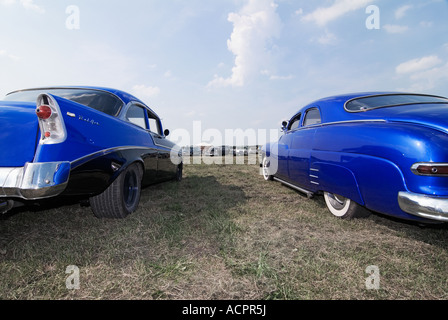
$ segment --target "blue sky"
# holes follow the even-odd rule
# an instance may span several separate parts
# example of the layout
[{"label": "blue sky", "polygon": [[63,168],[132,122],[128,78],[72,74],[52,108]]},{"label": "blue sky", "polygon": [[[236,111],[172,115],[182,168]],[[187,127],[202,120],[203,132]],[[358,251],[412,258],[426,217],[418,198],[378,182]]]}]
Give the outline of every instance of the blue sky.
[{"label": "blue sky", "polygon": [[[173,133],[171,137],[175,141],[197,143],[218,132],[225,136],[225,130],[265,130],[278,129],[282,120],[288,119],[303,105],[317,99],[335,94],[362,91],[393,90],[448,95],[448,0],[312,0],[131,0],[127,1],[83,0],[0,0],[0,95],[22,88],[61,85],[88,85],[112,87],[133,93],[154,109]],[[272,138],[259,133],[259,144]],[[378,29],[367,28],[366,21],[375,22]],[[200,134],[194,133],[200,123]],[[373,5],[376,11],[365,10]],[[184,139],[179,141],[180,133],[184,133]]]}]

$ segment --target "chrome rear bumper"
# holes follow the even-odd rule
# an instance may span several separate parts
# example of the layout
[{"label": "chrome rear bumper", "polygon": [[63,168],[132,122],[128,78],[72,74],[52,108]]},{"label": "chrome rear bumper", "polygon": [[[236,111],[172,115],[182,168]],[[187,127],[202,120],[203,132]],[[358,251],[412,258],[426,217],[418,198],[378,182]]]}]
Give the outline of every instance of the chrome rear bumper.
[{"label": "chrome rear bumper", "polygon": [[448,197],[438,197],[408,192],[400,192],[398,196],[398,201],[401,209],[407,213],[420,217],[428,219],[435,220],[443,222],[448,222]]},{"label": "chrome rear bumper", "polygon": [[58,195],[64,191],[67,185],[69,178],[71,166],[69,162],[53,162],[49,163],[27,163],[24,167],[16,168],[0,168],[0,198],[21,198],[27,200],[34,200],[52,197]]}]

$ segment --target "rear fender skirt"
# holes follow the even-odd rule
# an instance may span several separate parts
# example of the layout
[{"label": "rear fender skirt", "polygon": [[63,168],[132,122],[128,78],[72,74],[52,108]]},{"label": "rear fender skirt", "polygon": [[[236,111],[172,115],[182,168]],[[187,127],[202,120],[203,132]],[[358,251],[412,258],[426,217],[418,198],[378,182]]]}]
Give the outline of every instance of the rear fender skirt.
[{"label": "rear fender skirt", "polygon": [[321,191],[325,191],[340,195],[350,199],[361,205],[365,205],[363,198],[359,190],[358,183],[355,176],[352,171],[340,165],[318,162],[314,162],[310,170],[310,178],[312,182],[316,184]]},{"label": "rear fender skirt", "polygon": [[[364,206],[370,210],[407,219],[413,217],[400,209],[397,198],[399,192],[408,190],[403,174],[399,167],[389,160],[371,156],[358,154],[343,153],[319,151],[314,151],[313,154],[312,168],[325,165],[328,169],[326,174],[320,175],[319,180],[321,185],[326,186],[321,188],[324,191],[335,193],[340,192],[342,196],[346,197]],[[347,193],[343,193],[345,189],[349,189]]]}]

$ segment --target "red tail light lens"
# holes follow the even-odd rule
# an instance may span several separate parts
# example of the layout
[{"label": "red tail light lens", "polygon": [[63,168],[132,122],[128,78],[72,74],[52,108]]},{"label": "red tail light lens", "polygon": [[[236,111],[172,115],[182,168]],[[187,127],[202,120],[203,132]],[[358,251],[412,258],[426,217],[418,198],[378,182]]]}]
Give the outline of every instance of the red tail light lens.
[{"label": "red tail light lens", "polygon": [[439,164],[435,163],[433,164],[429,163],[423,164],[424,163],[420,164],[417,164],[413,166],[412,170],[415,174],[419,175],[438,176],[443,176],[448,175],[448,164]]},{"label": "red tail light lens", "polygon": [[36,113],[39,118],[45,120],[49,119],[51,117],[52,113],[52,111],[50,107],[45,105],[41,105],[36,109]]}]

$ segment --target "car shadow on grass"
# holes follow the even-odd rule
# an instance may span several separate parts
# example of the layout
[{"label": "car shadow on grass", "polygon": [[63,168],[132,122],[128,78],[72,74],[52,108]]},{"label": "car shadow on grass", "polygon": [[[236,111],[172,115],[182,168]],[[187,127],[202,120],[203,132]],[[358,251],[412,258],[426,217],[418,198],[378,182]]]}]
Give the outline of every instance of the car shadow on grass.
[{"label": "car shadow on grass", "polygon": [[[168,182],[143,189],[139,209],[124,220],[113,220],[97,219],[89,208],[58,200],[31,210],[27,207],[17,208],[0,222],[0,270],[2,274],[0,288],[4,290],[4,298],[12,297],[28,299],[37,296],[43,299],[97,297],[119,299],[131,299],[141,296],[141,292],[146,292],[154,298],[172,298],[179,285],[189,289],[192,277],[202,284],[201,270],[217,275],[214,269],[223,267],[221,260],[216,257],[224,251],[229,253],[241,229],[234,221],[235,207],[246,203],[246,196],[243,189],[232,184],[222,183],[212,176],[200,176],[190,175],[181,182]],[[80,268],[82,290],[70,293],[65,287],[65,267],[74,265]],[[117,292],[111,289],[111,282],[124,290]],[[196,294],[185,291],[184,298]],[[228,277],[227,273],[222,275],[223,281]],[[144,283],[134,279],[145,279]],[[212,287],[203,290],[213,291]]]},{"label": "car shadow on grass", "polygon": [[[215,251],[217,247],[231,240],[232,232],[239,229],[232,220],[231,209],[246,202],[246,196],[243,188],[230,184],[222,184],[214,176],[188,176],[179,183],[174,181],[150,186],[143,189],[138,209],[124,220],[97,219],[86,204],[80,206],[79,199],[69,198],[58,198],[35,205],[16,208],[1,217],[0,225],[2,245],[9,243],[22,243],[22,239],[33,239],[41,252],[46,251],[46,246],[52,246],[48,250],[57,255],[55,243],[51,239],[57,240],[61,243],[73,239],[82,239],[85,245],[84,252],[96,252],[101,245],[107,246],[113,241],[123,242],[126,247],[131,246],[135,243],[135,247],[145,248],[145,255],[151,255],[152,248],[157,247],[157,241],[182,250],[191,250],[196,253]],[[120,250],[119,245],[114,251]]]}]

